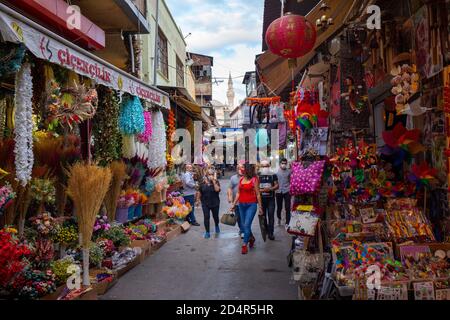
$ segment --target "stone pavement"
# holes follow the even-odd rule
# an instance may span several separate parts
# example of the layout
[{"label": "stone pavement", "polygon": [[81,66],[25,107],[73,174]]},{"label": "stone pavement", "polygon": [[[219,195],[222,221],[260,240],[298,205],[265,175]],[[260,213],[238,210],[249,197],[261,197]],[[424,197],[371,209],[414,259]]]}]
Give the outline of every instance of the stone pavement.
[{"label": "stone pavement", "polygon": [[[276,240],[264,243],[261,237],[256,217],[253,227],[256,239],[255,247],[247,256],[240,253],[241,241],[238,235],[238,228],[220,225],[222,231],[218,237],[213,233],[210,239],[204,239],[203,215],[201,208],[196,208],[196,215],[198,222],[203,226],[197,227],[192,227],[188,232],[167,243],[158,251],[124,276],[117,283],[102,299],[107,300],[125,299],[150,300],[236,300],[240,299],[285,300],[297,299],[297,287],[291,279],[291,271],[288,267],[286,257],[290,248],[290,238],[286,233],[283,226],[276,226],[275,234]],[[221,196],[221,214],[226,212],[229,207],[226,196],[226,188],[229,180],[221,180],[222,189]],[[214,231],[214,225],[211,217],[211,230]]]}]

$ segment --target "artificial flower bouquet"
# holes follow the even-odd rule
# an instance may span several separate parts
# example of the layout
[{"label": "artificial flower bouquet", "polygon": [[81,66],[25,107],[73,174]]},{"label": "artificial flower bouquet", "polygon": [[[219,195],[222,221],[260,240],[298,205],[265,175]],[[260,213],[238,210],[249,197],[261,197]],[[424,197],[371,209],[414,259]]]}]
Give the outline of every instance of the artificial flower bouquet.
[{"label": "artificial flower bouquet", "polygon": [[179,192],[173,192],[168,195],[165,208],[163,206],[163,213],[167,215],[170,220],[175,220],[183,221],[192,209],[190,203],[186,202]]},{"label": "artificial flower bouquet", "polygon": [[31,190],[33,197],[33,199],[41,203],[54,204],[55,202],[56,190],[54,185],[54,181],[53,181],[49,179],[33,179],[31,183]]},{"label": "artificial flower bouquet", "polygon": [[11,205],[13,200],[16,196],[16,194],[8,183],[1,187],[0,188],[0,215]]},{"label": "artificial flower bouquet", "polygon": [[51,215],[50,213],[46,212],[37,215],[37,216],[33,217],[29,220],[34,228],[38,231],[39,235],[44,236],[51,236],[57,231],[57,227],[58,225],[56,221]]},{"label": "artificial flower bouquet", "polygon": [[0,289],[8,290],[10,284],[17,274],[23,271],[25,267],[29,265],[27,258],[31,255],[31,251],[29,247],[19,242],[18,238],[16,236],[17,231],[15,229],[6,227],[6,228],[0,230],[0,265],[2,266],[0,269]]}]

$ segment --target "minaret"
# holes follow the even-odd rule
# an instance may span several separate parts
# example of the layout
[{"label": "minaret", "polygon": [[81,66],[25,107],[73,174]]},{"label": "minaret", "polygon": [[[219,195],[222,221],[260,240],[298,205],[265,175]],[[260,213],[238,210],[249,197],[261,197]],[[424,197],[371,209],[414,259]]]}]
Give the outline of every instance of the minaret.
[{"label": "minaret", "polygon": [[229,107],[231,111],[234,107],[235,94],[233,85],[233,81],[231,76],[231,72],[229,73],[228,88],[227,93],[228,103],[228,107]]}]

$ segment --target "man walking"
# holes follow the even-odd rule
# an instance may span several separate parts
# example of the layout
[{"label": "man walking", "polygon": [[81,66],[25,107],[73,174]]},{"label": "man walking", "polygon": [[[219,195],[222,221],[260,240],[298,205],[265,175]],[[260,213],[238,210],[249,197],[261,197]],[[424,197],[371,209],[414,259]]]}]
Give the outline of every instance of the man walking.
[{"label": "man walking", "polygon": [[185,201],[189,203],[192,209],[186,219],[191,225],[196,226],[201,226],[196,220],[195,215],[195,196],[197,191],[196,188],[197,185],[194,178],[194,174],[192,164],[185,164],[185,171],[182,175],[181,179],[183,184],[183,193]]},{"label": "man walking", "polygon": [[[237,173],[230,178],[230,183],[228,189],[227,188],[228,201],[230,205],[234,203],[238,191],[240,179],[242,178],[244,171],[244,167],[242,164],[238,164],[237,167]],[[239,206],[235,206],[235,215],[236,215],[239,228],[239,233],[242,238],[243,236],[244,230],[241,217],[239,210]]]},{"label": "man walking", "polygon": [[279,189],[278,179],[277,175],[272,173],[269,161],[261,161],[259,178],[261,195],[262,201],[262,207],[267,223],[268,238],[271,240],[275,240],[274,233],[274,226],[275,204],[275,191]]},{"label": "man walking", "polygon": [[283,207],[283,202],[285,207],[286,217],[286,225],[289,225],[290,219],[290,208],[291,204],[290,187],[290,181],[291,171],[288,167],[287,163],[288,163],[287,159],[283,158],[280,163],[280,168],[277,173],[278,180],[279,184],[279,188],[276,193],[277,211],[278,224],[281,225],[281,214]]}]

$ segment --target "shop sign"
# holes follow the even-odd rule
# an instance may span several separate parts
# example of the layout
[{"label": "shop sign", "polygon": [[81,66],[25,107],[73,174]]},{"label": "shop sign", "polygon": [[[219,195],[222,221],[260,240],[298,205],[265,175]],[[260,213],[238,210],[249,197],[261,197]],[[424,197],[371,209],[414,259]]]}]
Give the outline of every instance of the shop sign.
[{"label": "shop sign", "polygon": [[60,65],[81,75],[93,79],[96,83],[122,91],[138,97],[162,107],[170,109],[170,102],[168,96],[163,93],[148,86],[130,76],[115,69],[83,53],[83,49],[76,50],[63,44],[59,41],[20,21],[15,19],[0,11],[0,28],[3,38],[7,41],[18,43],[22,43],[38,58]]}]

